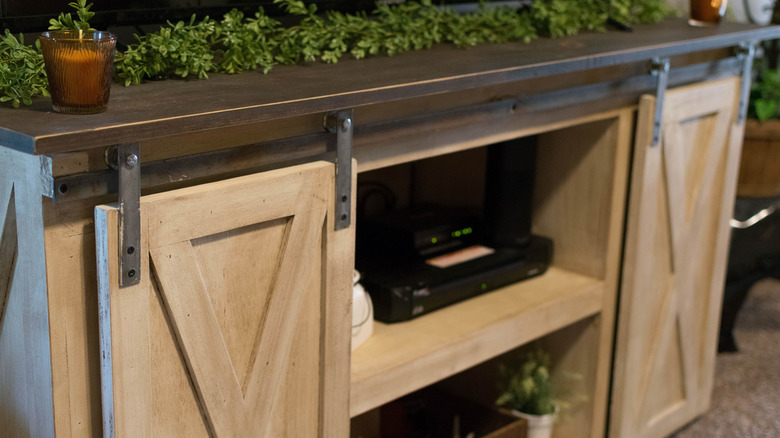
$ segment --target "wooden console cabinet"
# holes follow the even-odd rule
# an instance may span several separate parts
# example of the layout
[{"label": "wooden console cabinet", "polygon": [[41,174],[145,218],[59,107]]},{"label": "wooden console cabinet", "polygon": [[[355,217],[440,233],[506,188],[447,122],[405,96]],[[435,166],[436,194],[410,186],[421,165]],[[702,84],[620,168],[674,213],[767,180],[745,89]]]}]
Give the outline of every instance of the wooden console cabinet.
[{"label": "wooden console cabinet", "polygon": [[[0,405],[0,430],[12,437],[177,436],[348,437],[351,427],[375,427],[377,407],[435,382],[489,404],[494,399],[494,363],[537,340],[555,356],[555,375],[575,372],[584,377],[570,388],[587,399],[573,405],[555,431],[560,437],[662,437],[706,411],[712,384],[720,302],[743,125],[740,115],[745,60],[736,47],[780,36],[780,28],[730,24],[702,30],[675,20],[625,33],[589,34],[566,39],[478,47],[464,52],[445,47],[393,57],[275,69],[270,75],[217,76],[207,81],[167,81],[113,90],[108,113],[92,116],[51,114],[46,98],[19,110],[0,108]],[[555,241],[554,261],[548,272],[401,324],[376,324],[372,338],[350,355],[351,296],[358,186],[376,180],[399,188],[399,204],[435,200],[456,206],[480,206],[483,201],[486,145],[532,135],[539,137],[532,230]],[[120,287],[120,247],[117,172],[106,164],[116,143],[140,146],[140,248],[139,283]],[[336,135],[322,128],[329,112],[353,109],[352,166],[350,195],[337,194]],[[651,59],[670,58],[671,69],[661,111],[656,111],[658,76],[650,72]],[[338,227],[340,202],[349,206],[348,227]],[[652,141],[657,114],[661,137]]]}]

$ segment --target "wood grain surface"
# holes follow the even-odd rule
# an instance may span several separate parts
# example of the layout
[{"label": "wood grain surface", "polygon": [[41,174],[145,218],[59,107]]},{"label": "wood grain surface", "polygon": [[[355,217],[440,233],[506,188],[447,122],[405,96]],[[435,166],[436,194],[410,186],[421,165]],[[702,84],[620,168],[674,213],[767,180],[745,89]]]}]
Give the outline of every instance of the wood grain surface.
[{"label": "wood grain surface", "polygon": [[728,223],[733,206],[743,126],[735,124],[739,79],[734,78],[670,90],[665,101],[661,145],[650,147],[649,135],[655,99],[648,97],[641,102],[634,163],[634,173],[627,226],[626,257],[620,303],[613,388],[611,436],[620,437],[650,437],[665,436],[693,419],[707,409],[711,392],[729,235]]}]

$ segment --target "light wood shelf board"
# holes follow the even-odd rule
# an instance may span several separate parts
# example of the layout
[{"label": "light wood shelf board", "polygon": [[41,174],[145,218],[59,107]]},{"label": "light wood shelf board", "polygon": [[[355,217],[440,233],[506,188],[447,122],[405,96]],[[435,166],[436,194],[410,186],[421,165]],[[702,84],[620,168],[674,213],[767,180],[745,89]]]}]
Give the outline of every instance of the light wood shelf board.
[{"label": "light wood shelf board", "polygon": [[604,281],[551,266],[544,275],[470,299],[408,322],[392,324],[375,323],[373,336],[352,354],[350,412],[353,417],[404,395],[462,371],[491,358],[601,311]]}]

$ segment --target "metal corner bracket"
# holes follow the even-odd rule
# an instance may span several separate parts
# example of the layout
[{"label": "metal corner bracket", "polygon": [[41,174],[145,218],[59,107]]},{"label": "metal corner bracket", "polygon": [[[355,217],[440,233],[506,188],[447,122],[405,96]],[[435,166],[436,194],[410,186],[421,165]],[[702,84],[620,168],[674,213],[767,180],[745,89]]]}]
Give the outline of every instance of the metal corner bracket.
[{"label": "metal corner bracket", "polygon": [[330,132],[336,134],[335,212],[335,231],[350,227],[351,222],[352,164],[353,138],[354,126],[352,108],[325,114],[324,126]]},{"label": "metal corner bracket", "polygon": [[737,55],[742,62],[742,72],[740,96],[737,119],[737,124],[742,124],[745,120],[747,115],[747,111],[750,94],[751,81],[753,60],[755,55],[756,46],[756,42],[752,41],[750,42],[742,42],[737,48]]},{"label": "metal corner bracket", "polygon": [[657,77],[655,110],[654,115],[651,147],[660,145],[664,100],[669,78],[670,62],[668,57],[657,57],[652,59],[651,64],[651,74]]},{"label": "metal corner bracket", "polygon": [[119,214],[118,229],[120,246],[119,251],[119,287],[125,287],[138,284],[141,276],[141,252],[140,205],[140,144],[136,143],[118,144],[116,150],[117,161]]}]

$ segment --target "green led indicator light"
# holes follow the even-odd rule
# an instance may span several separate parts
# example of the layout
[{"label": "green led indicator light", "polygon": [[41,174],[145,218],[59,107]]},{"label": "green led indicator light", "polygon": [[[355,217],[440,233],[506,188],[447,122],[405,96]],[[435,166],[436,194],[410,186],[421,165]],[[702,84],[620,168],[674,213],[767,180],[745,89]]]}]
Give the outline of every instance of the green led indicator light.
[{"label": "green led indicator light", "polygon": [[487,285],[486,283],[482,283],[481,286],[481,287],[483,290],[487,289]]},{"label": "green led indicator light", "polygon": [[451,232],[451,236],[456,238],[459,237],[471,234],[474,230],[470,227],[469,227]]},{"label": "green led indicator light", "polygon": [[439,240],[435,237],[433,237],[432,239],[431,237],[431,242],[432,244],[436,244],[438,241]]}]

